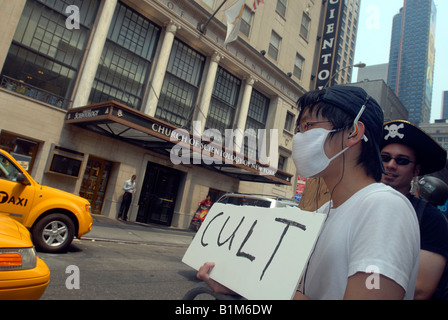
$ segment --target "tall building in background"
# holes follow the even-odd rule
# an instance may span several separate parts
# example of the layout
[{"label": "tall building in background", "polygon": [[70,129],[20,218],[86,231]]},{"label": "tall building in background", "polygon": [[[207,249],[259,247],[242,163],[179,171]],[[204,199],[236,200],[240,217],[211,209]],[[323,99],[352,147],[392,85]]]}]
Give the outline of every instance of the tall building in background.
[{"label": "tall building in background", "polygon": [[430,119],[435,55],[435,36],[436,8],[433,0],[404,0],[404,6],[394,18],[392,31],[390,55],[388,78],[388,84],[395,92],[409,112],[409,120],[418,126],[421,123],[428,123]]},{"label": "tall building in background", "polygon": [[397,81],[398,77],[398,69],[401,44],[402,26],[403,8],[401,8],[399,13],[394,16],[393,21],[391,36],[390,53],[389,59],[388,70],[387,83],[392,90],[398,95]]},{"label": "tall building in background", "polygon": [[442,96],[441,116],[442,119],[448,119],[448,91],[443,91]]}]

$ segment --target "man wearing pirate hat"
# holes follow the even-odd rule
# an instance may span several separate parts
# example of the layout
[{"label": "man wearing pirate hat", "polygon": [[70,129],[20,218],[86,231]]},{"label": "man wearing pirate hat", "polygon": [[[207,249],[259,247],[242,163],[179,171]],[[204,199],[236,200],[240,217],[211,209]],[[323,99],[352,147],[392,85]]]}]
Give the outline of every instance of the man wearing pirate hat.
[{"label": "man wearing pirate hat", "polygon": [[447,152],[425,132],[408,121],[400,120],[394,120],[384,124],[383,139],[381,146],[381,155],[385,171],[382,177],[382,182],[394,188],[409,198],[415,209],[419,221],[421,244],[420,263],[414,299],[440,299],[448,279],[447,263],[448,259],[448,224],[442,213],[434,207],[423,200],[419,199],[410,193],[412,179],[417,176],[421,176],[441,170],[446,166]]}]

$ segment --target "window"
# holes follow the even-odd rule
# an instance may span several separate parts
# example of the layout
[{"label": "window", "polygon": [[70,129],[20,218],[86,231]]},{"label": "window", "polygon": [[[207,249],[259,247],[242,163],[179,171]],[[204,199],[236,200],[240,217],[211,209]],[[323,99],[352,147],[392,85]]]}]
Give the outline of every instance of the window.
[{"label": "window", "polygon": [[273,30],[272,32],[269,47],[268,53],[273,59],[277,60],[281,41],[281,37],[276,33]]},{"label": "window", "polygon": [[155,116],[160,119],[181,127],[187,128],[190,126],[193,113],[196,102],[205,61],[205,57],[185,44],[175,38],[172,50],[168,63],[167,70],[161,91]]},{"label": "window", "polygon": [[120,2],[116,9],[102,54],[90,96],[90,101],[96,103],[110,100],[114,100],[121,103],[138,110],[140,110],[145,87],[159,37],[160,33],[160,28],[136,12],[122,4]]},{"label": "window", "polygon": [[50,158],[51,160],[47,172],[55,173],[73,177],[79,177],[81,167],[83,162],[84,154],[76,151],[57,146],[56,145],[51,153]]},{"label": "window", "polygon": [[285,17],[286,13],[287,0],[278,0],[277,3],[276,9],[279,14],[284,17]]},{"label": "window", "polygon": [[296,54],[296,56],[293,73],[296,78],[301,79],[305,60],[298,54]]},{"label": "window", "polygon": [[39,146],[38,142],[27,139],[2,131],[0,134],[0,148],[6,151],[12,155],[26,171],[31,174],[32,169],[36,158]]},{"label": "window", "polygon": [[245,5],[244,10],[242,16],[242,18],[240,28],[240,32],[241,32],[249,38],[251,25],[252,24],[253,12],[246,6]]},{"label": "window", "polygon": [[293,113],[287,112],[286,118],[285,121],[284,129],[287,131],[292,132],[294,131],[294,119],[295,117]]},{"label": "window", "polygon": [[280,155],[279,158],[278,165],[278,169],[281,170],[286,171],[287,159],[287,157]]},{"label": "window", "polygon": [[[70,96],[72,92],[76,77],[82,60],[99,4],[98,0],[76,0],[70,1],[28,0],[24,8],[2,71],[2,84],[6,88],[61,108],[67,109]],[[80,28],[71,30],[66,27],[67,14],[64,9],[69,5],[76,5],[80,10]]]},{"label": "window", "polygon": [[2,155],[0,153],[0,179],[3,179],[15,182],[17,181],[17,177],[20,172],[21,174],[21,171],[8,159]]},{"label": "window", "polygon": [[[257,90],[253,89],[250,102],[245,131],[247,135],[245,139],[244,148],[244,153],[248,155],[249,158],[256,159],[257,157],[257,150],[258,142],[257,140],[258,130],[266,128],[266,123],[270,100],[265,96],[259,92]],[[250,134],[256,134],[254,136]]]},{"label": "window", "polygon": [[310,26],[311,22],[311,18],[305,13],[303,13],[301,26],[300,29],[300,34],[304,39],[308,39],[309,35]]},{"label": "window", "polygon": [[236,106],[238,99],[241,82],[240,80],[229,73],[221,67],[219,67],[216,78],[206,122],[206,129],[216,129],[223,133],[227,129],[231,129],[234,119]]}]

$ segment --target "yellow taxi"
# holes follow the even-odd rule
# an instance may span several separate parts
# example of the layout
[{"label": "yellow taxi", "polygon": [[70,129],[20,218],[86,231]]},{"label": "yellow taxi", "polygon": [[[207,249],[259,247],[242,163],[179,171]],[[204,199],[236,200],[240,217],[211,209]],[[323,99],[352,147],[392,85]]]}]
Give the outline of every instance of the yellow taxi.
[{"label": "yellow taxi", "polygon": [[47,288],[50,278],[50,271],[44,261],[37,257],[28,229],[21,224],[7,216],[0,214],[0,300],[32,300],[39,299]]},{"label": "yellow taxi", "polygon": [[90,210],[90,204],[88,200],[73,194],[37,183],[11,155],[0,148],[0,214],[5,214],[21,223],[30,230],[33,243],[38,251],[51,252],[58,252],[65,251],[75,237],[79,238],[91,230],[93,221]]}]

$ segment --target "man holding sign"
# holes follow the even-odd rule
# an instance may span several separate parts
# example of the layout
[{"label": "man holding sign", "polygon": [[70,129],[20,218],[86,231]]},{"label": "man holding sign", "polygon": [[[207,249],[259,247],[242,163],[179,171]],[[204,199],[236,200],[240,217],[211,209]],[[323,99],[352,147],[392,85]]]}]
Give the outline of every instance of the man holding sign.
[{"label": "man holding sign", "polygon": [[[384,170],[379,149],[379,142],[382,138],[383,114],[380,105],[361,88],[349,86],[335,86],[320,90],[312,91],[301,97],[297,103],[300,111],[297,123],[297,130],[293,143],[293,158],[300,176],[305,177],[322,177],[330,191],[331,201],[323,205],[318,211],[326,215],[326,220],[307,265],[295,299],[413,299],[419,260],[419,233],[418,224],[412,206],[405,197],[391,188],[380,183],[381,175]],[[213,268],[218,268],[219,264],[205,263],[200,268],[197,276],[217,292],[224,293],[232,292],[213,279]],[[290,255],[296,254],[292,249]]]},{"label": "man holding sign", "polygon": [[[183,262],[198,270],[207,261],[214,261],[219,267],[215,269],[212,276],[218,282],[231,288],[247,299],[293,299],[300,278],[324,221],[326,215],[302,211],[298,207],[280,208],[266,208],[251,206],[241,206],[218,203],[213,205],[204,222],[184,256]],[[295,254],[291,255],[292,250]]]}]

